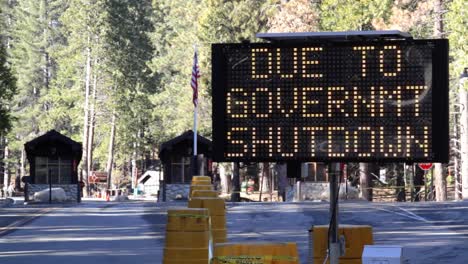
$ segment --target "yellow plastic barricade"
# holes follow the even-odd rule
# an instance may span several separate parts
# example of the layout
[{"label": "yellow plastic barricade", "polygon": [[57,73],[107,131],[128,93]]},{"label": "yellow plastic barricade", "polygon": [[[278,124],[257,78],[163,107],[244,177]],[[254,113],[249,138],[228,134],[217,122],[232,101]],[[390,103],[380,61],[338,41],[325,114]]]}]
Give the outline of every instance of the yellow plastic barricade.
[{"label": "yellow plastic barricade", "polygon": [[[360,259],[344,259],[340,258],[339,260],[339,264],[362,264],[362,260]],[[323,264],[324,260],[324,258],[314,258],[314,264]],[[330,264],[329,258],[326,263],[326,264]]]},{"label": "yellow plastic barricade", "polygon": [[164,257],[163,255],[164,260],[164,264],[166,263],[166,260],[173,261],[180,261],[182,262],[191,260],[195,260],[206,261],[207,264],[209,263],[209,257],[210,259],[208,248],[167,248],[167,246],[164,250]]},{"label": "yellow plastic barricade", "polygon": [[192,183],[198,181],[210,181],[211,183],[211,177],[209,176],[193,176],[192,179]]},{"label": "yellow plastic barricade", "polygon": [[209,212],[207,209],[199,208],[187,208],[185,209],[172,209],[168,210],[167,214],[168,218],[166,228],[167,231],[174,231],[178,232],[183,231],[210,231],[210,223]]},{"label": "yellow plastic barricade", "polygon": [[171,209],[167,211],[168,218],[166,228],[166,236],[163,260],[163,264],[208,264],[211,257],[212,247],[212,239],[210,218],[208,209],[198,208],[189,208],[187,209]]},{"label": "yellow plastic barricade", "polygon": [[215,216],[211,216],[211,228],[214,229],[225,229],[226,227],[226,216],[224,215],[213,215]]},{"label": "yellow plastic barricade", "polygon": [[218,193],[217,191],[203,190],[194,190],[192,194],[192,198],[198,197],[197,198],[201,197],[214,198],[218,198]]},{"label": "yellow plastic barricade", "polygon": [[227,231],[225,228],[221,229],[214,229],[213,227],[212,231],[213,243],[226,243],[227,241]]},{"label": "yellow plastic barricade", "polygon": [[259,242],[255,243],[223,243],[215,244],[214,249],[213,264],[242,264],[246,263],[253,264],[299,264],[300,262],[298,255],[297,247],[296,243],[278,243]]},{"label": "yellow plastic barricade", "polygon": [[210,216],[225,216],[226,211],[225,206],[225,202],[223,199],[219,198],[204,198],[206,197],[197,198],[193,197],[188,203],[188,207],[191,208],[205,208],[209,209]]},{"label": "yellow plastic barricade", "polygon": [[[340,264],[361,264],[362,253],[365,245],[372,245],[373,243],[372,227],[367,225],[339,225],[339,236],[345,236],[345,255],[340,258]],[[313,234],[314,256],[314,264],[322,264],[327,254],[328,242],[328,225],[313,226]]]},{"label": "yellow plastic barricade", "polygon": [[188,232],[178,232],[172,231],[167,233],[165,244],[167,248],[205,248],[209,245],[210,241],[210,231]]},{"label": "yellow plastic barricade", "polygon": [[226,217],[225,201],[223,199],[219,198],[193,197],[189,202],[188,205],[189,208],[207,208],[211,217],[211,222],[213,242],[216,243],[222,243],[227,242]]},{"label": "yellow plastic barricade", "polygon": [[191,198],[194,191],[201,191],[199,190],[206,191],[214,191],[214,189],[213,185],[209,184],[210,185],[192,185],[190,186],[190,190],[189,195],[190,193],[190,198]]},{"label": "yellow plastic barricade", "polygon": [[208,185],[212,184],[211,181],[212,180],[200,180],[196,181],[192,181],[191,184],[192,185]]},{"label": "yellow plastic barricade", "polygon": [[163,263],[166,264],[206,264],[207,262],[207,260],[202,259],[200,260],[167,260]]}]

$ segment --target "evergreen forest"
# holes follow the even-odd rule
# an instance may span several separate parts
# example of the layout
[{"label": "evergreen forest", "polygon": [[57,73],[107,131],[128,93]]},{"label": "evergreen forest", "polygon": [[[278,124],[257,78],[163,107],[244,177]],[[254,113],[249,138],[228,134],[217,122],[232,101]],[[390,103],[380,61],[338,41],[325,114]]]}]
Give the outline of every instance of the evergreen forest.
[{"label": "evergreen forest", "polygon": [[199,85],[198,133],[211,139],[211,44],[249,41],[258,42],[254,34],[261,32],[304,32],[366,30],[398,30],[411,33],[414,38],[448,38],[450,42],[450,88],[453,99],[460,89],[459,76],[468,64],[468,14],[465,0],[0,0],[0,171],[8,181],[28,174],[24,150],[24,143],[53,129],[83,144],[83,156],[80,166],[84,179],[93,171],[105,171],[121,184],[128,183],[132,175],[145,169],[145,161],[157,159],[158,149],[162,143],[192,128],[193,124],[192,90],[190,86],[194,51],[194,46],[198,47],[201,78]]}]

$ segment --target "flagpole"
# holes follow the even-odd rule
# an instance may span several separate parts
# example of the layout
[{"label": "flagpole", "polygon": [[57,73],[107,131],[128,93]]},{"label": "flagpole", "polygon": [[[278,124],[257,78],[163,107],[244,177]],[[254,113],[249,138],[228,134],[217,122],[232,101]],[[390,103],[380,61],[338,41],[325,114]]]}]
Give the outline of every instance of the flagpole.
[{"label": "flagpole", "polygon": [[197,118],[198,106],[195,106],[194,109],[194,132],[193,143],[194,167],[194,175],[196,175],[198,174],[197,154]]},{"label": "flagpole", "polygon": [[196,45],[194,45],[195,56],[194,63],[194,67],[196,71],[195,82],[196,80],[196,98],[194,98],[194,119],[193,140],[193,172],[192,176],[197,175],[198,173],[198,168],[197,151],[198,153],[197,147],[197,143],[198,139],[197,134],[197,122],[198,102],[198,74],[199,76],[198,69],[198,61],[197,54],[198,50]]}]

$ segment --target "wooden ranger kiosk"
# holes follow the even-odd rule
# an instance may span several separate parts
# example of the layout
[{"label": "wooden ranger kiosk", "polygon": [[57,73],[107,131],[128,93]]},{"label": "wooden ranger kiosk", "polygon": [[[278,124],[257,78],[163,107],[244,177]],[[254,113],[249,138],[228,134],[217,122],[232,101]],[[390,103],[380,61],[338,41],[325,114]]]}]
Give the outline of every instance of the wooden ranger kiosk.
[{"label": "wooden ranger kiosk", "polygon": [[78,170],[77,168],[82,156],[82,144],[67,137],[54,130],[51,130],[46,133],[26,143],[25,146],[26,155],[30,165],[30,176],[26,182],[25,195],[26,202],[31,199],[36,192],[48,189],[50,185],[53,188],[60,188],[64,189],[68,201],[80,201],[80,186],[78,178]]}]

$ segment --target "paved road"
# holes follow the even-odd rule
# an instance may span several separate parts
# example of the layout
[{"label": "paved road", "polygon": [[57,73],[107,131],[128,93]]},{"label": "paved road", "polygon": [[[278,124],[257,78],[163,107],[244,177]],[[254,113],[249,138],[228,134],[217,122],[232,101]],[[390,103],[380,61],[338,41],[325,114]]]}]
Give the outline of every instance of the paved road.
[{"label": "paved road", "polygon": [[[165,213],[168,207],[185,207],[186,203],[181,202],[177,203],[131,202],[123,203],[86,202],[67,208],[56,208],[13,232],[0,238],[0,264],[33,263],[61,264],[88,263],[118,264],[123,263],[162,263],[166,217]],[[374,226],[374,239],[376,244],[399,245],[404,246],[405,264],[438,264],[468,264],[468,202],[428,203],[405,203],[401,204],[354,202],[344,202],[340,208],[340,224],[366,224]],[[328,203],[229,203],[227,222],[229,242],[256,241],[290,241],[298,243],[301,263],[305,263],[308,255],[308,229],[313,225],[328,224]],[[0,215],[5,214],[0,208]]]},{"label": "paved road", "polygon": [[[405,264],[464,264],[468,263],[468,202],[428,203],[406,203],[402,204],[357,202],[346,202],[340,204],[340,224],[369,225],[373,226],[375,244],[394,245],[400,245],[404,246]],[[265,203],[263,204],[235,204],[229,209],[228,224],[229,240],[233,242],[262,240],[267,241],[288,241],[297,242],[302,263],[307,263],[308,251],[308,230],[311,226],[328,224],[328,203],[312,203],[272,204]]]},{"label": "paved road", "polygon": [[[0,237],[9,232],[10,232],[8,227],[13,224],[14,225],[21,224],[25,224],[30,221],[35,217],[49,210],[50,205],[29,205],[27,206],[23,205],[22,199],[12,202],[14,200],[7,201],[2,199],[0,202]],[[64,207],[68,205],[55,205],[55,207]]]},{"label": "paved road", "polygon": [[142,263],[158,263],[155,249],[163,242],[163,233],[154,231],[158,220],[165,221],[165,216],[162,212],[158,215],[152,215],[151,219],[156,222],[150,223],[147,219],[147,215],[157,213],[153,209],[155,202],[131,202],[123,203],[87,202],[73,207],[63,208],[57,208],[13,232],[0,238],[0,263],[5,264],[43,263],[54,264],[110,263],[115,264]]}]

